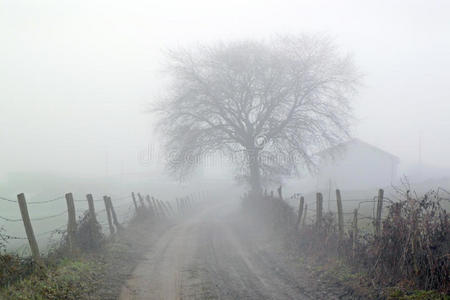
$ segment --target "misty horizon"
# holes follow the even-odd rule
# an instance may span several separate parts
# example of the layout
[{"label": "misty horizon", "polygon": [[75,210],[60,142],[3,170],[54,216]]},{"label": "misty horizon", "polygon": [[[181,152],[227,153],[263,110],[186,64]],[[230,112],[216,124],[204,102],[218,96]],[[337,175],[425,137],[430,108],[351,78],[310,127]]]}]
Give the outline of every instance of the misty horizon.
[{"label": "misty horizon", "polygon": [[447,81],[450,76],[450,59],[445,55],[450,48],[449,29],[446,12],[449,4],[442,2],[411,1],[406,5],[401,1],[386,1],[364,5],[357,1],[334,3],[315,1],[296,3],[288,1],[264,4],[229,2],[218,6],[199,1],[182,4],[175,2],[124,5],[117,1],[105,7],[100,0],[86,5],[50,1],[33,6],[29,1],[6,1],[0,13],[1,62],[3,67],[0,73],[1,174],[36,172],[61,173],[83,176],[103,176],[111,174],[148,172],[148,166],[139,162],[139,154],[151,145],[159,145],[157,134],[153,131],[154,115],[146,113],[149,104],[159,99],[164,89],[164,57],[168,49],[245,38],[266,39],[283,33],[309,32],[333,37],[341,52],[350,54],[363,75],[362,85],[353,103],[355,118],[352,135],[398,156],[407,169],[419,164],[445,169],[450,168],[450,144],[448,137],[450,102]]}]

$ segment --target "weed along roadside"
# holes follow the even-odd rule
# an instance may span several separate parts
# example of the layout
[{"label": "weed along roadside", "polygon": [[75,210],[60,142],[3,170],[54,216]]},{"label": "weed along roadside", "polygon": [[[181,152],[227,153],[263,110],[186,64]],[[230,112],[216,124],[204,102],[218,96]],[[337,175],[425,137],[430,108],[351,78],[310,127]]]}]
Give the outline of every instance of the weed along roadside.
[{"label": "weed along roadside", "polygon": [[[445,209],[448,200],[435,191],[420,197],[407,192],[397,199],[389,199],[381,189],[365,199],[348,197],[348,192],[336,190],[335,213],[324,209],[324,196],[320,193],[286,196],[280,187],[276,192],[251,193],[232,199],[207,196],[175,198],[173,203],[142,193],[132,193],[124,197],[105,196],[98,199],[89,194],[85,200],[77,199],[70,192],[52,202],[27,202],[25,195],[19,195],[20,209],[29,247],[33,249],[27,257],[3,252],[0,256],[0,299],[250,299],[448,299],[449,281],[448,235],[449,231],[448,214]],[[36,218],[29,214],[34,205],[43,205],[61,200],[66,206],[67,223],[59,241],[46,252],[39,250],[39,232],[35,233],[35,222],[52,216]],[[77,217],[77,208],[83,200],[87,208]],[[125,205],[130,209],[125,218],[121,208]],[[363,208],[364,203],[371,205],[369,210]]]},{"label": "weed along roadside", "polygon": [[[289,254],[289,259],[292,264],[297,264],[299,269],[307,270],[316,279],[341,288],[344,299],[449,299],[450,289],[450,260],[448,256],[450,227],[446,207],[448,199],[437,192],[431,191],[422,196],[413,196],[408,190],[398,199],[388,199],[381,188],[373,199],[348,199],[340,190],[336,190],[336,214],[332,212],[323,213],[322,198],[321,193],[316,193],[316,210],[310,210],[306,216],[305,196],[296,193],[286,201],[299,204],[295,212],[282,197],[274,197],[273,193],[265,194],[262,199],[254,199],[248,194],[244,199],[244,206],[250,215],[263,220],[271,229],[274,235],[281,237],[283,246]],[[356,208],[351,211],[343,211],[342,202],[356,203]],[[362,203],[371,203],[374,208],[371,215],[360,207]]]},{"label": "weed along roadside", "polygon": [[[161,205],[152,207],[152,202],[141,202],[139,206],[134,200],[134,193],[126,197],[122,197],[120,206],[127,205],[132,209],[127,218],[122,218],[120,223],[118,211],[115,209],[114,198],[106,196],[102,199],[95,199],[90,193],[85,197],[89,208],[76,219],[76,202],[84,200],[75,200],[72,194],[68,193],[56,201],[66,199],[68,220],[66,230],[57,229],[61,236],[60,240],[50,247],[49,251],[44,254],[38,249],[37,236],[32,227],[33,219],[29,217],[27,201],[24,194],[18,194],[18,203],[22,217],[27,239],[31,250],[31,256],[21,256],[16,253],[9,253],[3,250],[0,256],[0,299],[116,299],[120,292],[121,287],[141,259],[143,252],[152,241],[173,225],[178,217],[185,214],[184,208],[180,207],[169,214]],[[11,237],[1,231],[2,239],[0,245],[4,249],[4,243]],[[101,222],[103,213],[106,213],[107,223]],[[52,202],[41,201],[41,203],[29,202],[28,204],[44,204]],[[160,200],[152,197],[156,203],[164,203]],[[185,197],[189,203],[191,198]]]}]

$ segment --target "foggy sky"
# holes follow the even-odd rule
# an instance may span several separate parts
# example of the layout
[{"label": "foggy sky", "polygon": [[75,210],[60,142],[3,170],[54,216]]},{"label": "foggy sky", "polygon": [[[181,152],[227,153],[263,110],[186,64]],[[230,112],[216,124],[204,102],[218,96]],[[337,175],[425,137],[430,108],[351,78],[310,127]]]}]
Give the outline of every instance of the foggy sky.
[{"label": "foggy sky", "polygon": [[356,64],[364,75],[363,83],[354,105],[357,120],[354,135],[396,155],[404,162],[417,164],[419,137],[422,136],[422,160],[426,164],[450,168],[450,1],[255,1],[97,1],[42,1],[0,0],[0,174],[18,171],[65,172],[82,175],[103,175],[107,173],[138,172],[145,168],[139,162],[139,153],[156,142],[151,130],[152,116],[144,113],[147,104],[164,92],[160,73],[164,63],[164,51],[169,48],[240,38],[269,38],[277,34],[326,33],[333,37],[342,50],[353,54]]}]

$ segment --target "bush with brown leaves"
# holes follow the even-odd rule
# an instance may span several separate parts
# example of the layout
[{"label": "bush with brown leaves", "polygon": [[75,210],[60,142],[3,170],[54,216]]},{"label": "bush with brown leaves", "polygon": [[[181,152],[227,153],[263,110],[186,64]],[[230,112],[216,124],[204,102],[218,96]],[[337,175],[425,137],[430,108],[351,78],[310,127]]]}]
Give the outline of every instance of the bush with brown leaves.
[{"label": "bush with brown leaves", "polygon": [[383,227],[381,235],[375,238],[371,246],[374,257],[374,263],[373,272],[380,281],[391,283],[396,283],[402,280],[412,281],[415,287],[426,289],[438,289],[450,291],[450,230],[449,215],[441,204],[442,200],[435,192],[431,192],[422,197],[410,197],[409,192],[405,200],[390,205],[388,216],[383,222]]}]

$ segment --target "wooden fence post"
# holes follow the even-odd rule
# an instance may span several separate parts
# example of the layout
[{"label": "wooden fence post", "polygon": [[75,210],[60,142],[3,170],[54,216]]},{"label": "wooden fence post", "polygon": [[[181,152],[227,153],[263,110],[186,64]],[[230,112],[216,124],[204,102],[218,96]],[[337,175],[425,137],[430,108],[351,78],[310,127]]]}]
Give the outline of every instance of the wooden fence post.
[{"label": "wooden fence post", "polygon": [[66,193],[65,196],[68,212],[68,221],[67,232],[68,238],[69,248],[72,254],[74,254],[76,246],[76,232],[77,228],[76,219],[76,215],[73,197],[72,193]]},{"label": "wooden fence post", "polygon": [[122,227],[118,221],[116,213],[112,203],[111,197],[108,197],[108,203],[110,207],[112,217],[113,221],[114,224],[117,230],[117,232],[121,230],[122,228]]},{"label": "wooden fence post", "polygon": [[375,224],[375,235],[378,236],[380,235],[381,231],[381,217],[383,202],[384,195],[384,191],[383,189],[379,189],[378,196],[377,206]]},{"label": "wooden fence post", "polygon": [[165,211],[161,201],[158,199],[156,199],[157,204],[159,209],[161,213],[162,218],[163,217],[167,217],[167,215]]},{"label": "wooden fence post", "polygon": [[176,214],[169,201],[166,201],[166,203],[168,207],[171,212],[171,213],[174,217]]},{"label": "wooden fence post", "polygon": [[154,208],[151,202],[150,197],[148,194],[146,197],[147,204],[148,202],[150,214],[152,217],[155,216]]},{"label": "wooden fence post", "polygon": [[136,193],[132,192],[132,197],[135,208],[136,214],[138,214],[138,206],[136,200],[135,194]]},{"label": "wooden fence post", "polygon": [[164,212],[162,211],[157,199],[155,197],[151,196],[150,195],[149,200],[152,205],[153,209],[155,213],[154,213],[158,218],[162,217]]},{"label": "wooden fence post", "polygon": [[141,206],[144,210],[145,208],[145,206],[143,198],[140,193],[138,193],[138,197],[141,204]]},{"label": "wooden fence post", "polygon": [[173,214],[170,208],[169,209],[168,201],[162,201],[163,204],[167,212],[168,216],[173,216]]},{"label": "wooden fence post", "polygon": [[184,198],[180,198],[179,201],[180,199],[180,208],[182,212],[183,215],[185,213],[185,209]]},{"label": "wooden fence post", "polygon": [[115,231],[113,226],[111,214],[111,210],[109,204],[108,196],[103,196],[103,198],[105,206],[107,217],[107,219],[110,231],[110,234],[113,235]]},{"label": "wooden fence post", "polygon": [[304,198],[302,195],[300,198],[298,213],[296,225],[296,229],[298,229],[301,222],[302,217],[303,213],[304,205]]},{"label": "wooden fence post", "polygon": [[180,198],[181,206],[183,213],[185,213],[187,208],[186,206],[185,199],[186,198]]},{"label": "wooden fence post", "polygon": [[339,237],[339,241],[342,242],[343,241],[344,233],[344,227],[343,208],[341,194],[340,190],[338,188],[336,191],[337,208],[338,216],[338,223]]},{"label": "wooden fence post", "polygon": [[167,217],[171,216],[170,215],[170,212],[168,208],[164,202],[164,201],[161,200],[160,202],[162,207],[163,207],[163,208],[165,212]]},{"label": "wooden fence post", "polygon": [[169,216],[170,214],[169,208],[165,205],[167,204],[163,202],[165,201],[159,200],[160,204],[161,202],[162,209],[163,209],[166,216]]},{"label": "wooden fence post", "polygon": [[88,204],[89,212],[90,240],[91,245],[95,245],[98,246],[99,244],[99,240],[97,240],[98,236],[97,235],[97,225],[98,223],[96,217],[94,202],[92,194],[87,194],[86,196]]},{"label": "wooden fence post", "polygon": [[353,231],[353,238],[352,251],[352,255],[354,259],[356,257],[358,238],[358,209],[355,209],[354,212],[353,225],[352,223]]},{"label": "wooden fence post", "polygon": [[98,223],[97,222],[96,216],[94,203],[92,194],[87,194],[86,197],[88,202],[89,212],[89,218],[92,224]]},{"label": "wooden fence post", "polygon": [[152,212],[154,217],[159,217],[159,214],[158,209],[156,205],[156,203],[153,197],[154,196],[149,196],[148,201],[152,208]]},{"label": "wooden fence post", "polygon": [[156,200],[156,198],[152,196],[151,199],[152,197],[152,202],[154,206],[157,211],[157,214],[159,218],[162,218],[164,216],[164,212],[163,212],[158,200],[157,198]]},{"label": "wooden fence post", "polygon": [[306,223],[307,212],[307,208],[308,208],[307,204],[305,202],[304,215],[302,219],[302,227],[304,227]]},{"label": "wooden fence post", "polygon": [[23,193],[17,195],[18,201],[19,206],[26,233],[29,243],[34,261],[38,264],[37,265],[42,267],[44,266],[42,262],[37,242],[35,237],[30,218],[28,212],[25,196]]},{"label": "wooden fence post", "polygon": [[323,197],[321,193],[317,193],[316,196],[316,227],[319,228],[321,227],[322,219],[323,198]]},{"label": "wooden fence post", "polygon": [[183,198],[180,198],[178,199],[179,203],[179,210],[182,215],[184,215],[185,212],[183,202]]},{"label": "wooden fence post", "polygon": [[282,195],[282,186],[280,185],[277,190],[278,194],[280,200],[283,200]]}]

